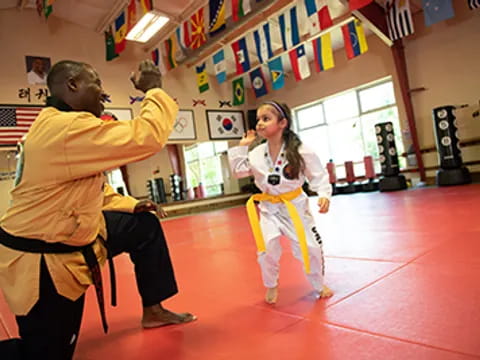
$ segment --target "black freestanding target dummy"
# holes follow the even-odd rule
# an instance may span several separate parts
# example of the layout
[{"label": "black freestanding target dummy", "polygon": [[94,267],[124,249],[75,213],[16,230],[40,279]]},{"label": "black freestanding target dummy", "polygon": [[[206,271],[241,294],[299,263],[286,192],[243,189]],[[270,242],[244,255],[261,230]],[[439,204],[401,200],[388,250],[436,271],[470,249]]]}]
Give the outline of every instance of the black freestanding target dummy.
[{"label": "black freestanding target dummy", "polygon": [[459,139],[458,136],[458,129],[456,125],[455,106],[441,106],[433,109],[434,131],[435,129],[436,142],[440,164],[440,168],[437,172],[436,177],[436,183],[440,186],[466,184],[471,182],[471,177],[469,171],[463,164]]},{"label": "black freestanding target dummy", "polygon": [[382,176],[379,182],[379,187],[380,191],[391,191],[402,190],[407,188],[406,180],[404,176],[400,174],[398,156],[394,137],[393,124],[390,122],[375,124],[375,129],[376,135],[382,174]]}]

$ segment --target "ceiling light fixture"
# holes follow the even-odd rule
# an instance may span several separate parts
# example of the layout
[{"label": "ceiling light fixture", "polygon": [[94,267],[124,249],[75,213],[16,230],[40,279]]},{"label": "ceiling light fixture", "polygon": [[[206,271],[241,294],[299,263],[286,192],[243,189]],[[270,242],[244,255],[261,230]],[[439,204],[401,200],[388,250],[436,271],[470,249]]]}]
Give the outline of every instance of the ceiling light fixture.
[{"label": "ceiling light fixture", "polygon": [[135,41],[143,43],[147,42],[150,39],[169,21],[169,18],[165,16],[154,10],[152,10],[144,14],[142,18],[136,23],[126,36],[126,40]]}]

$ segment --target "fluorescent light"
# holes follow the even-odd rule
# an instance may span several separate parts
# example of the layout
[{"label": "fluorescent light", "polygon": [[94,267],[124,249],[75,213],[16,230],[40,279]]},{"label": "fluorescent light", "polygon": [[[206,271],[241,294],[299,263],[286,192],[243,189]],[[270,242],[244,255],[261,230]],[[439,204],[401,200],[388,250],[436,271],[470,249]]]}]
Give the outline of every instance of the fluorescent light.
[{"label": "fluorescent light", "polygon": [[155,11],[149,11],[139,20],[126,36],[127,40],[135,41],[145,43],[163,27],[170,19],[160,14]]}]

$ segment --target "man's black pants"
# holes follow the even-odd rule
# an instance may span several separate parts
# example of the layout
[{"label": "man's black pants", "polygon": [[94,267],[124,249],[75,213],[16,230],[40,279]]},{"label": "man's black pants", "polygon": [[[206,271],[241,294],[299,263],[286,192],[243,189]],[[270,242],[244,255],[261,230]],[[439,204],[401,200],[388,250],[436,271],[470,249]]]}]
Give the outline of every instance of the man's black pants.
[{"label": "man's black pants", "polygon": [[[65,360],[72,359],[78,337],[84,308],[84,295],[74,302],[58,294],[47,269],[44,259],[42,257],[40,279],[40,299],[26,316],[17,316],[17,322],[21,339],[0,342],[0,351],[3,359],[16,359],[28,360],[32,359]],[[110,256],[115,256],[124,252],[129,253],[134,266],[138,290],[142,299],[143,306],[151,306],[159,303],[177,293],[177,287],[166,241],[160,224],[156,216],[150,213],[141,213],[133,214],[117,212],[104,212],[107,228],[107,245]]]}]

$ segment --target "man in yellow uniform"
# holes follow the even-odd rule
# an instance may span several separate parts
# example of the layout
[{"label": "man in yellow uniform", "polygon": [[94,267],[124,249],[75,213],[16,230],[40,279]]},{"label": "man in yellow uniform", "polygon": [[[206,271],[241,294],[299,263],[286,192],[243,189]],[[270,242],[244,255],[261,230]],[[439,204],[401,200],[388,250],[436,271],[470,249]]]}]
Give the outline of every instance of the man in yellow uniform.
[{"label": "man in yellow uniform", "polygon": [[196,318],[188,313],[174,313],[162,307],[161,302],[177,293],[177,287],[167,245],[158,219],[151,211],[162,212],[153,202],[140,201],[117,194],[106,184],[103,172],[150,156],[161,150],[168,138],[178,111],[176,102],[162,90],[160,73],[151,61],[141,62],[139,76],[131,79],[137,89],[146,93],[139,116],[130,121],[106,122],[99,118],[103,110],[102,102],[105,97],[98,74],[90,65],[72,61],[61,61],[53,66],[46,80],[52,96],[33,124],[22,144],[18,160],[16,184],[11,193],[11,206],[0,221],[0,286],[11,309],[16,316],[21,339],[0,343],[1,359],[72,359],[83,314],[85,290],[94,282],[104,328],[107,332],[101,276],[99,265],[123,252],[128,252],[134,264],[138,289],[143,303],[142,325],[146,328],[192,321]]}]

